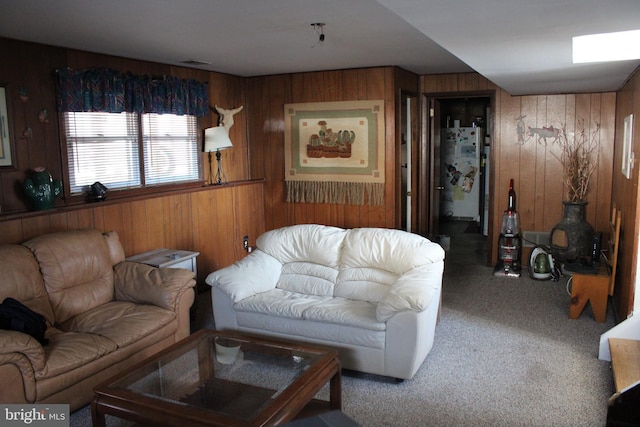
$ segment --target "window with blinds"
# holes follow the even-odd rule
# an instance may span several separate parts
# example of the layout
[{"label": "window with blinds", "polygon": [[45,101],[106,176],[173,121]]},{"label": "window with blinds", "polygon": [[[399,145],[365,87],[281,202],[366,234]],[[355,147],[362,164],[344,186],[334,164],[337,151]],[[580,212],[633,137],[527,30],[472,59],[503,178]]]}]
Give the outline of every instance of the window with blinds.
[{"label": "window with blinds", "polygon": [[142,117],[144,161],[145,167],[145,180],[147,185],[151,185],[189,181],[198,179],[198,158],[199,154],[197,136],[197,119],[193,116],[182,116],[167,114],[144,114]]},{"label": "window with blinds", "polygon": [[197,118],[193,116],[181,116],[166,114],[103,113],[81,112],[66,112],[64,116],[71,195],[83,193],[97,180],[111,190],[134,188],[198,180],[198,161]]}]

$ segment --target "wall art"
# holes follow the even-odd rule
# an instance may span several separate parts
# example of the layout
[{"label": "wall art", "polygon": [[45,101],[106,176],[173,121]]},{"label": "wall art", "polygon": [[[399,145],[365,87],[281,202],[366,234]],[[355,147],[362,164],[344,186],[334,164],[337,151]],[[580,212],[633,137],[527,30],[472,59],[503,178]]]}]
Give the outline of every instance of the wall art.
[{"label": "wall art", "polygon": [[12,148],[10,130],[10,120],[8,106],[9,97],[7,95],[7,91],[6,87],[0,86],[0,167],[7,167],[13,165],[12,156]]},{"label": "wall art", "polygon": [[634,163],[633,140],[633,123],[634,115],[630,114],[624,118],[623,139],[622,168],[621,168],[622,174],[628,179],[630,179]]},{"label": "wall art", "polygon": [[287,186],[287,201],[305,203],[329,203],[363,205],[382,205],[384,200],[385,164],[385,133],[384,100],[375,100],[371,101],[351,101],[285,104],[285,179]]}]

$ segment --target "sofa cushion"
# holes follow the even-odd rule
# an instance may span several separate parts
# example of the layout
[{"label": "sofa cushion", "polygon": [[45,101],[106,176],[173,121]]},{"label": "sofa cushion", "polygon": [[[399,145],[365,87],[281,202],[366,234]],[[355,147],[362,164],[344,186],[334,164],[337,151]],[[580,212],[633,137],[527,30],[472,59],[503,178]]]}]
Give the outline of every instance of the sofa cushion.
[{"label": "sofa cushion", "polygon": [[351,229],[345,238],[340,263],[340,269],[367,267],[379,268],[399,275],[416,267],[434,262],[441,261],[444,257],[444,251],[441,246],[421,236],[394,229],[368,228]]},{"label": "sofa cushion", "polygon": [[45,347],[46,357],[46,366],[41,370],[36,372],[36,378],[50,378],[70,371],[86,364],[116,350],[117,346],[112,340],[98,335],[73,332],[65,332],[56,328],[49,328],[47,335],[50,343]]},{"label": "sofa cushion", "polygon": [[387,328],[385,323],[377,321],[376,316],[376,304],[364,301],[358,301],[336,297],[308,308],[304,313],[304,319],[316,322],[339,324],[364,329],[376,331],[383,331]]},{"label": "sofa cushion", "polygon": [[76,230],[42,235],[34,238],[24,243],[33,253],[39,264],[40,269],[54,314],[56,323],[62,323],[74,316],[110,301],[114,298],[113,272],[109,248],[102,234],[96,230]]},{"label": "sofa cushion", "polygon": [[442,261],[444,252],[440,245],[433,243],[421,236],[394,229],[370,228],[358,228],[350,230],[345,238],[340,261],[340,272],[335,288],[335,296],[373,302],[380,302],[388,292],[390,286],[394,283],[405,273],[420,266]]},{"label": "sofa cushion", "polygon": [[379,302],[387,292],[390,285],[398,279],[398,275],[380,268],[370,267],[359,267],[355,268],[345,268],[340,271],[334,290],[334,295],[338,297],[347,298],[362,301],[375,302]]},{"label": "sofa cushion", "polygon": [[175,313],[169,310],[150,305],[145,305],[128,302],[115,301],[107,303],[76,316],[59,327],[66,331],[92,334],[107,338],[119,347],[126,346],[153,332],[162,328],[175,318]]},{"label": "sofa cushion", "polygon": [[302,261],[337,268],[340,255],[340,248],[348,231],[341,228],[311,224],[291,226],[269,231],[259,236],[255,245],[261,250],[272,256],[282,263]]},{"label": "sofa cushion", "polygon": [[316,322],[305,319],[289,319],[260,313],[248,312],[238,312],[237,317],[239,330],[251,333],[258,333],[266,335],[277,334],[281,339],[308,341],[321,340],[326,345],[338,344],[338,348],[343,346],[339,344],[384,350],[386,341],[386,331],[365,329],[347,325],[334,323]]},{"label": "sofa cushion", "polygon": [[338,269],[311,262],[289,262],[282,266],[281,274],[277,284],[277,288],[310,295],[327,296],[333,296],[334,292],[334,286],[337,280]]},{"label": "sofa cushion", "polygon": [[21,245],[0,245],[0,272],[2,272],[2,282],[0,288],[0,302],[6,298],[11,297],[19,301],[32,310],[42,315],[51,326],[54,322],[54,316],[40,271],[38,263],[29,249]]},{"label": "sofa cushion", "polygon": [[244,299],[233,306],[235,310],[240,311],[262,313],[274,316],[297,319],[303,318],[305,310],[318,304],[332,299],[326,295],[325,297],[294,292],[278,289],[274,289],[260,293]]},{"label": "sofa cushion", "polygon": [[325,297],[298,293],[278,289],[274,289],[245,299],[235,304],[234,309],[240,312],[250,312],[291,319],[306,320],[322,323],[330,323],[371,330],[382,331],[386,328],[385,324],[376,320],[376,304],[363,301],[358,301],[334,297]]}]

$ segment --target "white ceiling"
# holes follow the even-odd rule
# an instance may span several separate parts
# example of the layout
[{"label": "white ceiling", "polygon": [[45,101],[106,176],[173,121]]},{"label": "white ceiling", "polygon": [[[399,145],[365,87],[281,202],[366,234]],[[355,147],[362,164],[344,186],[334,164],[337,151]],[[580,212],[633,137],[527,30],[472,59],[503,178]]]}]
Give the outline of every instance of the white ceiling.
[{"label": "white ceiling", "polygon": [[[571,64],[571,37],[591,33],[640,29],[640,2],[636,0],[444,0],[122,0],[97,1],[77,0],[0,0],[0,36],[125,57],[179,65],[188,60],[210,62],[210,65],[189,65],[198,68],[241,76],[253,76],[298,72],[396,65],[418,74],[465,72],[475,70],[514,95],[528,94],[596,92],[617,90],[640,64],[640,60],[601,64]],[[325,42],[318,43],[318,35],[311,23],[324,22]]]}]

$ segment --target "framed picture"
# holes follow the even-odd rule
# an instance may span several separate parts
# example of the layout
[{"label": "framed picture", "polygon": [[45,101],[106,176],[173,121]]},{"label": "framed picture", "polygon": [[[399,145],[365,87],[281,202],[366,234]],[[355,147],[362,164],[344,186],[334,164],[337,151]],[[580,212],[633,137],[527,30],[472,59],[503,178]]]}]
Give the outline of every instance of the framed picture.
[{"label": "framed picture", "polygon": [[8,95],[8,91],[6,86],[0,86],[0,167],[9,167],[13,166],[12,151],[12,141],[10,133],[11,125],[9,111],[10,99]]},{"label": "framed picture", "polygon": [[287,202],[294,202],[381,205],[384,194],[385,168],[385,132],[384,101],[380,100],[371,101],[350,101],[285,104],[285,179],[287,186]]},{"label": "framed picture", "polygon": [[633,113],[624,118],[623,142],[622,165],[621,169],[622,173],[627,179],[631,178],[632,171],[634,164],[633,139]]}]

